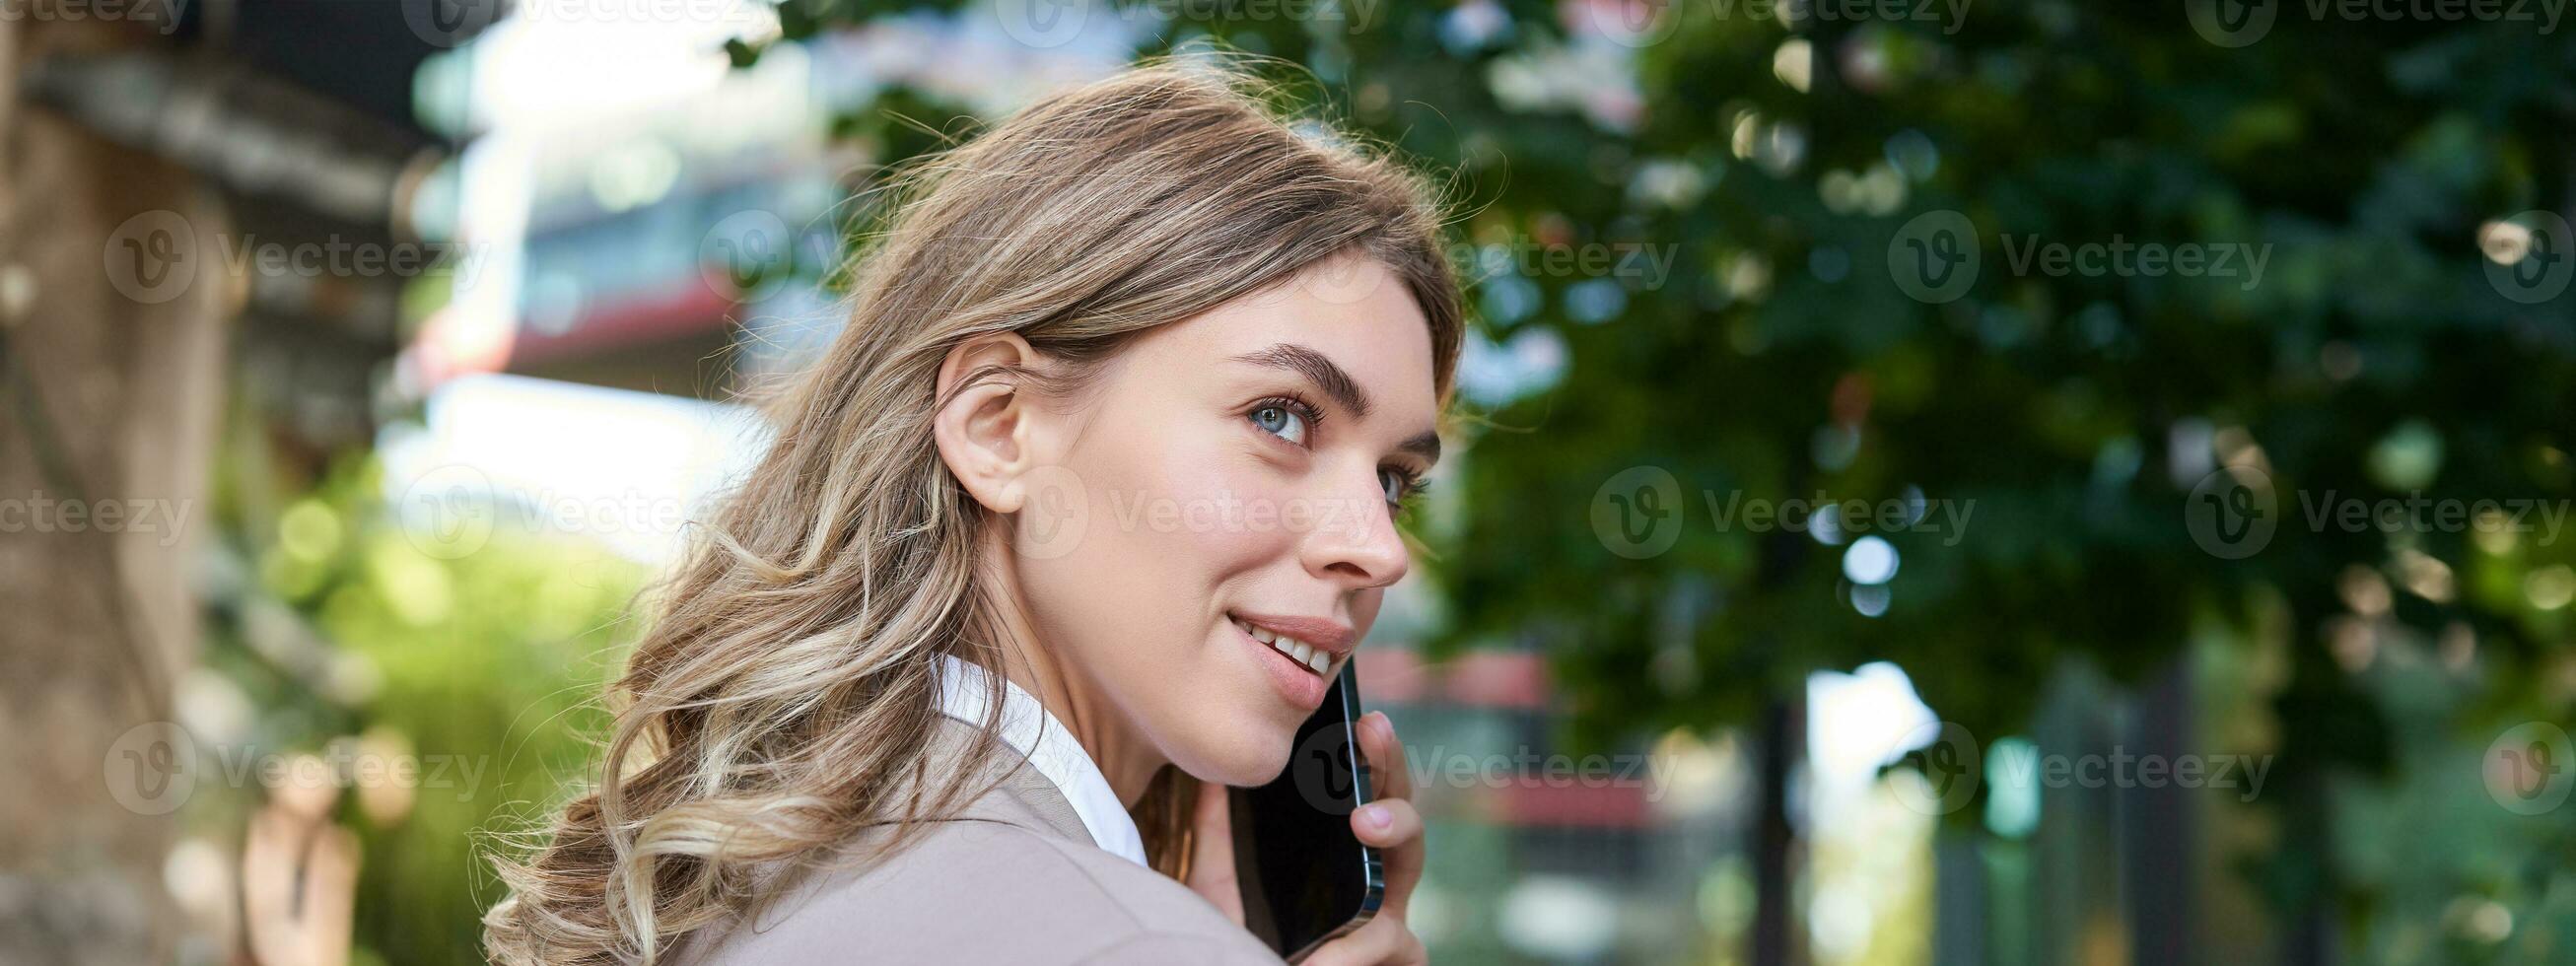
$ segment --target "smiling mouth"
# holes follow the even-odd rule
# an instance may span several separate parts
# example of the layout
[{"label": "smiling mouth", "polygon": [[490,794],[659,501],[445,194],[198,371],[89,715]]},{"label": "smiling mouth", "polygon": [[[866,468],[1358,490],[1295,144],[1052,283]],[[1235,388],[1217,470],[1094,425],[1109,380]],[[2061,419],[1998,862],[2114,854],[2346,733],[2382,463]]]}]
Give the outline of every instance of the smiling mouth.
[{"label": "smiling mouth", "polygon": [[1229,616],[1229,620],[1238,628],[1254,639],[1273,648],[1319,677],[1325,675],[1331,666],[1333,656],[1331,652]]}]

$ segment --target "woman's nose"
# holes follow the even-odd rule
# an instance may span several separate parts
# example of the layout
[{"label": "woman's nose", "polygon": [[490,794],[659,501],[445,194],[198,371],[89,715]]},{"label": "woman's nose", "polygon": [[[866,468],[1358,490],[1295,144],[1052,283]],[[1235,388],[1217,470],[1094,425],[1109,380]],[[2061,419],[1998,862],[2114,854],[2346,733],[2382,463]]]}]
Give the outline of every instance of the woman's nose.
[{"label": "woman's nose", "polygon": [[1351,589],[1389,586],[1402,578],[1409,569],[1410,555],[1394,522],[1394,508],[1387,503],[1372,468],[1365,488],[1343,486],[1330,497],[1324,510],[1314,515],[1314,530],[1306,535],[1303,544],[1309,571]]}]

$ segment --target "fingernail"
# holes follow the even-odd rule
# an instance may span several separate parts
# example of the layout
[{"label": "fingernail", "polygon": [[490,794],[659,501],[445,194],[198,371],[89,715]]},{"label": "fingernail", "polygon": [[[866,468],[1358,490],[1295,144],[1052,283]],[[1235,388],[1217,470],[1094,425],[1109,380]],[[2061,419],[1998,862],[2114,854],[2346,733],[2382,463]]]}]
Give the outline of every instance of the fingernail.
[{"label": "fingernail", "polygon": [[1363,822],[1374,829],[1385,830],[1391,826],[1391,815],[1385,807],[1378,805],[1369,805],[1361,808],[1360,812]]}]

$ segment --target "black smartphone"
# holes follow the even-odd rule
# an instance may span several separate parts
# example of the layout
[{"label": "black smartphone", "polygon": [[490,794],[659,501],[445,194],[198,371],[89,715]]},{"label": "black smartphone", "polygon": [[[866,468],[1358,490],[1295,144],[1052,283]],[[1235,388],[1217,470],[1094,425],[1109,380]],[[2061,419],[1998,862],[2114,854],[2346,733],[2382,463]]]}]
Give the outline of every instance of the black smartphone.
[{"label": "black smartphone", "polygon": [[1378,854],[1358,840],[1350,826],[1350,814],[1370,798],[1370,776],[1353,727],[1360,713],[1353,663],[1345,662],[1318,711],[1300,726],[1289,761],[1278,778],[1262,786],[1231,790],[1231,828],[1247,927],[1290,962],[1299,962],[1325,942],[1361,927],[1377,912],[1384,895],[1384,871]]}]

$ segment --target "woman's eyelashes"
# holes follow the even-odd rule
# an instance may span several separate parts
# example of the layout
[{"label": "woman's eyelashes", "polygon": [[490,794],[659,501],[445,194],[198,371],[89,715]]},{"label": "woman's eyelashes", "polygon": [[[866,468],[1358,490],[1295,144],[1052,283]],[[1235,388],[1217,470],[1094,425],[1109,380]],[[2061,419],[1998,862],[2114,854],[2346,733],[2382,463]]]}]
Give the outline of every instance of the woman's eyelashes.
[{"label": "woman's eyelashes", "polygon": [[1426,489],[1427,484],[1421,473],[1402,466],[1389,466],[1381,469],[1381,484],[1388,504],[1400,512],[1409,508]]},{"label": "woman's eyelashes", "polygon": [[[1296,397],[1281,396],[1262,399],[1245,412],[1244,418],[1257,429],[1303,449],[1313,449],[1313,434],[1323,420],[1323,412],[1312,404]],[[1390,465],[1380,469],[1379,481],[1386,504],[1400,512],[1427,488],[1422,473],[1400,465]]]},{"label": "woman's eyelashes", "polygon": [[1315,426],[1322,421],[1322,413],[1309,403],[1290,397],[1275,397],[1258,401],[1245,417],[1256,427],[1299,447],[1312,447],[1310,439]]}]

